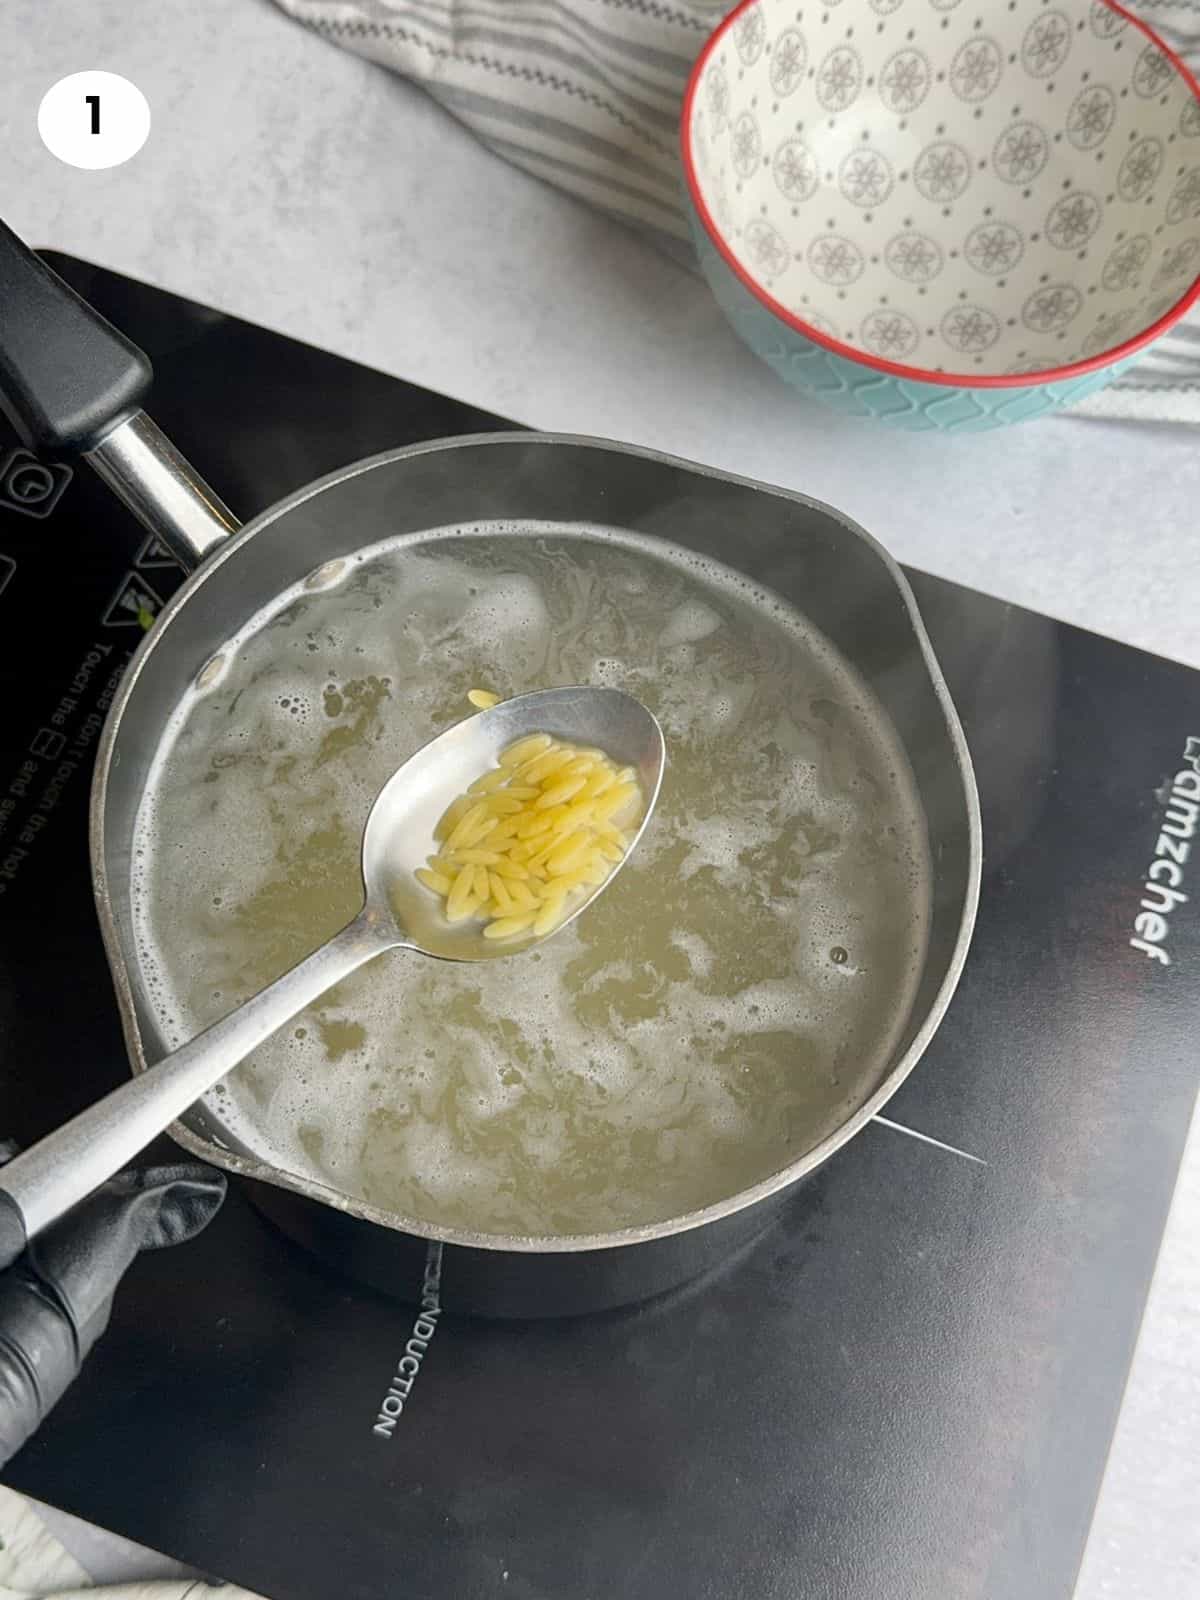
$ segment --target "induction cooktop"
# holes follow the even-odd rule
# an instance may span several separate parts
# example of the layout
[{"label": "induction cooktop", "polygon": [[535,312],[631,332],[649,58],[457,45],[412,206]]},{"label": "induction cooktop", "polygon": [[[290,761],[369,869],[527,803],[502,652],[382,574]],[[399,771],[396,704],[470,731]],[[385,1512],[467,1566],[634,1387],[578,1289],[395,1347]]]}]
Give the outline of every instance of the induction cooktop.
[{"label": "induction cooktop", "polygon": [[[442,1315],[403,1367],[419,1310],[347,1278],[276,1231],[237,1182],[218,1220],[192,1245],[139,1259],[118,1294],[110,1329],[52,1418],[4,1473],[12,1487],[276,1599],[539,1600],[1066,1600],[1075,1579],[1196,1094],[1200,927],[1193,903],[1200,760],[1200,677],[1188,669],[914,572],[911,577],[964,723],[982,793],[987,856],[977,933],[962,983],[934,1045],[880,1117],[796,1193],[758,1243],[694,1284],[634,1308],[582,1318],[500,1323]],[[88,471],[42,464],[0,431],[0,679],[0,1132],[26,1144],[126,1076],[117,1014],[92,906],[85,821],[89,773],[104,709],[139,638],[184,575]],[[502,419],[67,257],[53,266],[151,354],[158,373],[152,415],[243,518],[319,474],[397,443],[508,426]],[[384,1409],[399,1374],[406,1400]]]}]

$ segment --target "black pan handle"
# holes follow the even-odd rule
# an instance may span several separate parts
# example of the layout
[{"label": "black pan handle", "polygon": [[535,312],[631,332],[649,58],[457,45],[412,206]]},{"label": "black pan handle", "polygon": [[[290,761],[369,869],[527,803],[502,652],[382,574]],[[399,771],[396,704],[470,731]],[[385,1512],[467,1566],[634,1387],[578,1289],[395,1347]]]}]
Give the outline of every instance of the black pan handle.
[{"label": "black pan handle", "polygon": [[0,221],[0,408],[29,449],[51,458],[91,452],[116,427],[139,411],[154,377],[148,357],[81,298],[4,224]]},{"label": "black pan handle", "polygon": [[144,526],[164,540],[189,569],[240,527],[239,521],[141,408],[154,376],[149,358],[64,282],[0,220],[0,412],[11,421],[23,442],[38,455],[54,457],[82,455]]}]

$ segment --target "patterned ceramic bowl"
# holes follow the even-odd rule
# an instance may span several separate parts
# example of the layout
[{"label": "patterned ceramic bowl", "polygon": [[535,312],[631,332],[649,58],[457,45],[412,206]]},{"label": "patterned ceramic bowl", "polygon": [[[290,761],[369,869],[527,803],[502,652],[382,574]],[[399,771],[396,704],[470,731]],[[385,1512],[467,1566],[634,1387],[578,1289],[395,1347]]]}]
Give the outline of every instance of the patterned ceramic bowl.
[{"label": "patterned ceramic bowl", "polygon": [[683,112],[683,155],[702,267],[737,332],[784,379],[842,410],[914,429],[975,430],[1038,416],[1104,385],[1200,297],[1200,88],[1183,65],[1141,23],[1105,0],[747,0],[715,32],[693,70]]}]

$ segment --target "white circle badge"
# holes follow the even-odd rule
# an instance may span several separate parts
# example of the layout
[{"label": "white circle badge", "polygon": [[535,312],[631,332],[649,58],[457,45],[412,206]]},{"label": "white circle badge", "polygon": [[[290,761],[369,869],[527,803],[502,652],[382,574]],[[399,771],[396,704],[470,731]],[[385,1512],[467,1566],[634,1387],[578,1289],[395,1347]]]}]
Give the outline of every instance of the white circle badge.
[{"label": "white circle badge", "polygon": [[74,167],[93,170],[115,167],[125,162],[139,151],[149,135],[151,118],[149,103],[138,87],[120,75],[104,71],[82,71],[59,80],[46,92],[39,106],[37,124],[42,142],[56,158]]}]

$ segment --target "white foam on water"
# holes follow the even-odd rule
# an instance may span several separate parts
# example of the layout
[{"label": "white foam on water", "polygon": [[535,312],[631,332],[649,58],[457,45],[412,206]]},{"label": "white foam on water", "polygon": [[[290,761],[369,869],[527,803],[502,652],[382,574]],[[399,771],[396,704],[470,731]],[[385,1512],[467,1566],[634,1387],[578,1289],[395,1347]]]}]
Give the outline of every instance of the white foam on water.
[{"label": "white foam on water", "polygon": [[721,617],[710,607],[694,599],[676,607],[667,618],[660,639],[661,647],[669,649],[675,646],[696,642],[709,636],[721,628]]},{"label": "white foam on water", "polygon": [[360,831],[378,788],[405,758],[463,713],[471,686],[509,694],[581,680],[625,687],[658,713],[671,761],[658,811],[636,855],[598,904],[551,942],[515,960],[462,967],[398,952],[373,962],[284,1029],[227,1080],[213,1108],[239,1139],[280,1166],[425,1220],[497,1233],[592,1232],[662,1219],[719,1199],[793,1160],[834,1126],[855,1074],[881,1067],[908,1013],[925,932],[927,877],[923,823],[900,746],[859,677],[793,609],[729,569],[668,545],[651,554],[630,536],[482,525],[384,542],[297,586],[239,630],[176,713],[159,750],[136,830],[134,905],[140,970],[169,1043],[181,1043],[331,935],[358,910]]}]

